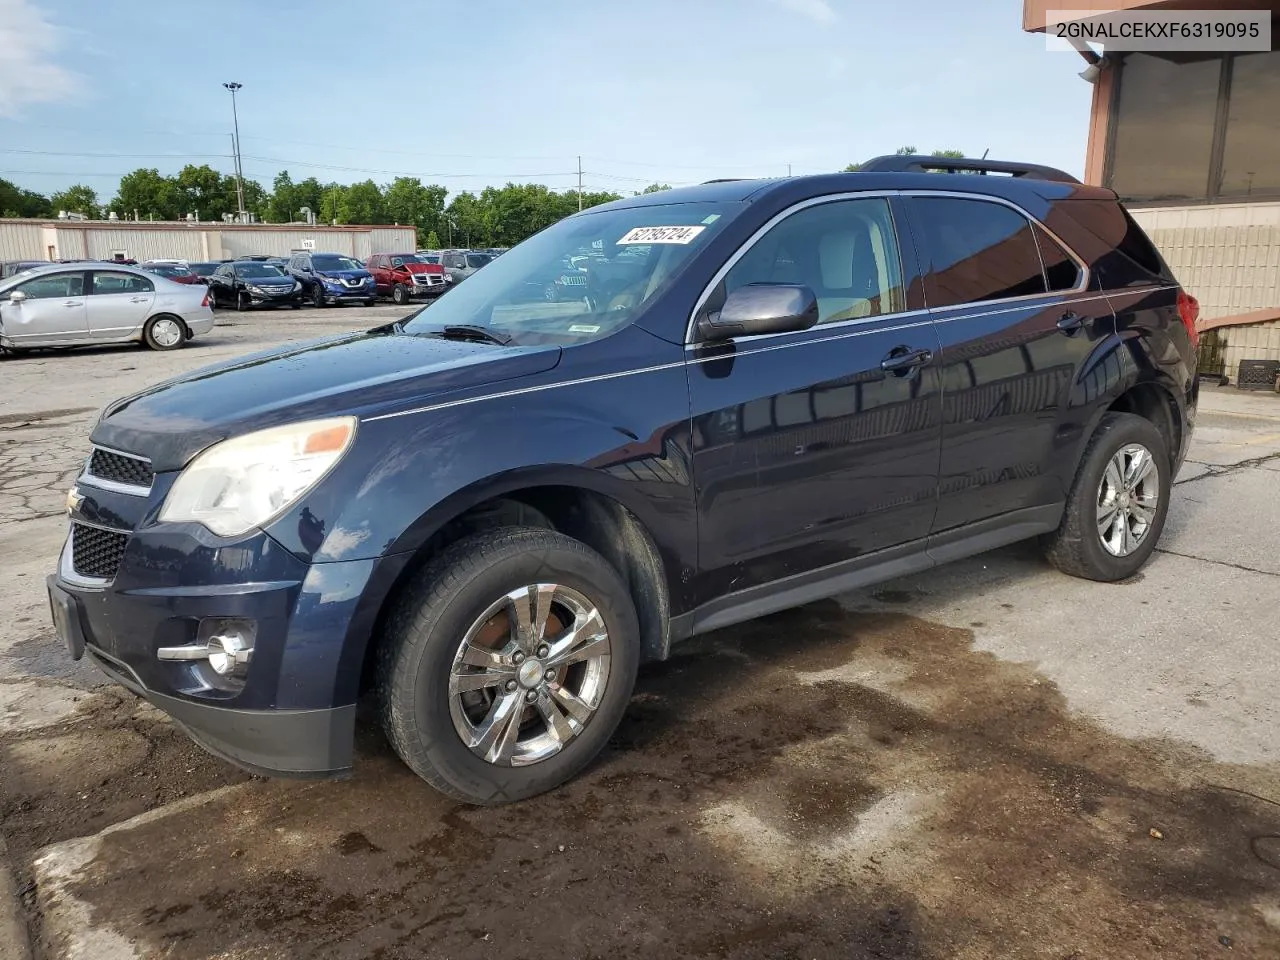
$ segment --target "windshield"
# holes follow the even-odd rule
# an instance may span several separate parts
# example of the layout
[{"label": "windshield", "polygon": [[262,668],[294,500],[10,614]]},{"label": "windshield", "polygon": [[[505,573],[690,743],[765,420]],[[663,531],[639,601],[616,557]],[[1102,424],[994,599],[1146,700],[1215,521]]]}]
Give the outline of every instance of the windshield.
[{"label": "windshield", "polygon": [[399,254],[395,255],[391,255],[391,266],[399,266],[403,264],[431,264],[433,261],[424,256],[413,254]]},{"label": "windshield", "polygon": [[343,271],[364,270],[364,265],[351,258],[342,256],[312,256],[313,269],[320,271]]},{"label": "windshield", "polygon": [[257,278],[261,279],[280,278],[285,276],[278,267],[270,264],[253,262],[235,264],[234,269],[236,275],[246,278]]},{"label": "windshield", "polygon": [[642,306],[664,289],[684,266],[734,214],[736,203],[684,203],[647,206],[583,214],[567,218],[512,249],[406,321],[404,329],[412,333],[429,333],[451,325],[480,325],[523,345],[542,343],[572,344],[604,337],[632,322]]},{"label": "windshield", "polygon": [[151,272],[163,277],[186,277],[192,275],[190,270],[185,267],[175,265],[159,264],[151,264],[146,268]]}]

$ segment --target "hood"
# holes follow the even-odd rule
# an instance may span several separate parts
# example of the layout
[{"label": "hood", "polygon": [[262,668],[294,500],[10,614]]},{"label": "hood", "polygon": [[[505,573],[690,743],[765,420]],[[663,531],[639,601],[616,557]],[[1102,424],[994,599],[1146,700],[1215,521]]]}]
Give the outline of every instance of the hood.
[{"label": "hood", "polygon": [[336,279],[364,279],[372,276],[366,269],[356,269],[354,270],[338,270],[316,271],[317,275],[325,278]]},{"label": "hood", "polygon": [[411,273],[430,274],[440,274],[444,272],[443,266],[436,264],[414,263],[405,264],[403,267]]},{"label": "hood", "polygon": [[180,469],[198,452],[228,437],[276,425],[309,419],[416,406],[453,391],[529,376],[556,367],[562,351],[556,346],[507,347],[391,332],[385,329],[285,346],[205,368],[110,404],[90,435],[94,443],[149,457],[157,471]]}]

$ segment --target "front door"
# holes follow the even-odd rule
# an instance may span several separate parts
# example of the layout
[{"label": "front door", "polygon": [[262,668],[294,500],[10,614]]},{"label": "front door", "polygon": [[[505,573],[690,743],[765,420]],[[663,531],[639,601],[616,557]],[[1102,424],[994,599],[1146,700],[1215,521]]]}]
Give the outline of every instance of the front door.
[{"label": "front door", "polygon": [[150,314],[154,298],[154,284],[147,278],[133,273],[97,270],[92,273],[91,294],[87,299],[89,336],[95,339],[123,339],[137,332]]},{"label": "front door", "polygon": [[[11,346],[19,348],[44,344],[83,341],[87,335],[85,276],[83,271],[68,271],[36,277],[17,286],[0,305],[0,332]],[[11,299],[12,293],[24,295],[17,301]]]},{"label": "front door", "polygon": [[906,299],[915,262],[910,252],[904,266],[890,197],[834,199],[798,209],[740,252],[703,309],[716,309],[730,291],[749,283],[802,283],[813,289],[819,303],[820,322],[809,330],[744,338],[730,343],[695,348],[689,372],[693,422],[695,480],[700,518],[700,565],[704,600],[927,537],[935,511],[942,400],[933,364],[940,347],[929,317]]},{"label": "front door", "polygon": [[943,428],[939,502],[935,534],[1020,511],[1029,524],[1044,521],[1065,499],[1071,480],[1067,451],[1077,446],[1090,410],[1076,399],[1078,375],[1099,340],[1114,333],[1113,313],[1105,295],[1088,289],[1087,270],[1053,236],[1013,207],[987,199],[923,194],[906,198],[921,258],[927,268],[924,288],[942,342]]}]

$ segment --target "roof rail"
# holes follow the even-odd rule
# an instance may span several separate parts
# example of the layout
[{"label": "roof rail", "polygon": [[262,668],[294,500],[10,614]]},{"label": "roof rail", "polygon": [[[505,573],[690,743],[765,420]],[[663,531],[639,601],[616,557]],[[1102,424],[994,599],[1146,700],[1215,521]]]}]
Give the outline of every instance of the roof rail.
[{"label": "roof rail", "polygon": [[861,165],[860,172],[917,172],[938,171],[984,175],[991,173],[1001,173],[1024,179],[1080,183],[1078,179],[1056,168],[1035,164],[995,160],[941,157],[922,155],[891,155],[873,158]]},{"label": "roof rail", "polygon": [[710,184],[730,182],[738,182],[745,178],[717,178],[702,182],[703,185]]}]

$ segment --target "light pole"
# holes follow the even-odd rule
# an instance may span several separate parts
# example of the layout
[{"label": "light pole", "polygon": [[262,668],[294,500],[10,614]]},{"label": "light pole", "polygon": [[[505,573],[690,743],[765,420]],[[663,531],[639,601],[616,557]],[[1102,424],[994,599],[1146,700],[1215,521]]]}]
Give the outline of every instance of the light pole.
[{"label": "light pole", "polygon": [[243,222],[245,218],[245,208],[242,171],[240,152],[238,126],[238,115],[236,105],[236,92],[242,88],[242,84],[237,82],[222,83],[231,95],[233,110],[233,120],[235,133],[234,138],[234,154],[235,170],[237,181],[238,219]]}]

